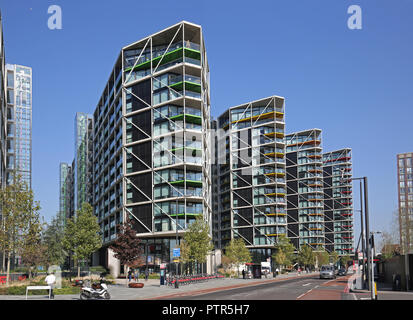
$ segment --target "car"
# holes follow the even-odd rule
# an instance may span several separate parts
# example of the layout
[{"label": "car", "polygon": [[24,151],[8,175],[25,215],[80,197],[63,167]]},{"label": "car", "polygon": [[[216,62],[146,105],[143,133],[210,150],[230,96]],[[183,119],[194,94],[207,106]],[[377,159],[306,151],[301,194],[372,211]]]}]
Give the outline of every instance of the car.
[{"label": "car", "polygon": [[347,274],[347,270],[344,268],[340,268],[338,272],[338,275],[341,276],[345,276]]},{"label": "car", "polygon": [[334,266],[327,265],[323,265],[321,268],[320,273],[320,279],[334,279],[336,278],[336,274],[335,271]]}]

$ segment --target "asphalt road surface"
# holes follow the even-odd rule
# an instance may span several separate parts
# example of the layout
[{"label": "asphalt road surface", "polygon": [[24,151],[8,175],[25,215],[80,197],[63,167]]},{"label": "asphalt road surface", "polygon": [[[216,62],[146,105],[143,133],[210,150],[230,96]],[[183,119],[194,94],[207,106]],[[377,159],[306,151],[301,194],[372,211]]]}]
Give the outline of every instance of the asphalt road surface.
[{"label": "asphalt road surface", "polygon": [[339,277],[335,280],[329,279],[319,279],[318,275],[311,277],[290,279],[282,281],[252,286],[213,292],[204,294],[181,297],[176,298],[175,300],[304,300],[308,299],[321,300],[339,300],[346,299],[344,292],[345,287],[347,283],[347,277]]}]

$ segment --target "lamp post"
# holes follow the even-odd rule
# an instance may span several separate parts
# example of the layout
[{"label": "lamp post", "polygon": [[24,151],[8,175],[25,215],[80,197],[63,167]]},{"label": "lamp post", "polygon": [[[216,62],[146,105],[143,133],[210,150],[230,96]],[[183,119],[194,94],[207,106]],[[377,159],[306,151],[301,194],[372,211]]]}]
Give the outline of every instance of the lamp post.
[{"label": "lamp post", "polygon": [[[369,238],[370,233],[369,228],[369,222],[368,199],[368,184],[367,177],[361,177],[357,178],[350,178],[349,180],[360,180],[360,189],[361,223],[362,223],[361,228],[362,241],[363,259],[363,282],[367,284],[367,290],[373,290],[369,284],[372,281],[366,282],[364,280],[364,275],[370,275],[372,266],[370,262],[370,251],[369,242],[371,242],[366,239]],[[363,232],[363,199],[362,194],[363,192],[364,198],[364,203],[365,229]],[[367,270],[365,273],[364,258],[364,252],[366,255]],[[342,177],[342,181],[344,178],[344,170],[342,170]],[[362,192],[362,181],[364,187]]]},{"label": "lamp post", "polygon": [[373,300],[377,300],[377,296],[375,292],[374,270],[373,264],[374,262],[374,234],[379,234],[383,233],[379,231],[377,232],[372,231],[370,234],[369,240],[371,251],[371,271],[370,275],[371,281],[370,280],[371,292],[371,299]]}]

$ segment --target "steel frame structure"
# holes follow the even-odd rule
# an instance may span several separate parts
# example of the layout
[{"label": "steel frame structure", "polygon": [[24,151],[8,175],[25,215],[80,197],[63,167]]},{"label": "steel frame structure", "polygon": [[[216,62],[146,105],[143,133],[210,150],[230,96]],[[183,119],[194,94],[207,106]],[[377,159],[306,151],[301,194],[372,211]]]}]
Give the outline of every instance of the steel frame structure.
[{"label": "steel frame structure", "polygon": [[[123,132],[123,171],[124,178],[123,187],[126,191],[127,184],[131,186],[146,198],[145,202],[126,203],[125,193],[123,211],[132,215],[148,232],[141,233],[141,237],[171,236],[176,229],[176,217],[162,209],[159,203],[164,202],[175,202],[184,203],[186,208],[187,201],[194,201],[203,205],[203,218],[211,224],[211,197],[210,162],[209,155],[210,143],[208,133],[210,127],[209,114],[210,110],[209,101],[209,72],[201,27],[184,21],[180,23],[148,37],[122,49],[122,61],[124,61],[124,52],[140,45],[141,50],[131,69],[124,73],[123,90],[123,110],[122,114]],[[178,99],[168,100],[168,104],[172,102],[178,103],[185,111],[187,105],[198,104],[202,117],[202,130],[194,132],[185,128],[186,118],[181,121],[175,121],[155,108],[166,104],[155,105],[153,98],[154,81],[160,82],[164,87],[178,95]],[[184,194],[172,184],[161,176],[158,171],[182,166],[186,175],[188,168],[195,166],[202,172],[202,197],[195,197]],[[166,55],[170,52],[169,48],[176,43],[176,39],[182,43],[182,51],[186,48],[185,43],[190,40],[185,35],[185,31],[193,34],[196,29],[198,33],[200,52],[200,66],[189,65],[184,61],[160,71],[158,69]],[[187,134],[196,134],[201,139],[202,149],[202,164],[196,165],[185,161],[185,148],[181,154],[173,152],[157,140],[162,136],[173,136],[185,142]],[[194,73],[195,68],[202,79],[200,84],[201,90],[199,100],[189,101],[190,97],[186,96],[185,86],[182,94],[176,90],[169,84],[154,78],[170,71],[180,71],[184,79],[188,71]],[[152,195],[148,195],[138,186],[131,181],[130,177],[138,175],[144,173],[150,173],[154,182],[155,176],[159,178],[180,196],[157,200],[154,197],[152,187]],[[149,164],[133,151],[131,147],[150,141],[153,154],[157,151],[165,152],[178,162],[155,168],[153,162]],[[130,81],[132,72],[139,62],[144,52],[148,47],[151,54],[150,73],[141,79]],[[152,204],[152,223],[150,227],[144,224],[129,208],[139,204]],[[156,207],[170,220],[172,228],[166,232],[155,232],[153,209]],[[158,114],[178,130],[154,137],[154,114]],[[154,64],[153,49],[158,37],[166,32],[173,33],[173,36],[168,39],[166,49],[160,57],[159,61]],[[150,103],[130,89],[135,85],[149,79],[151,83],[151,99]],[[149,134],[138,124],[134,122],[129,118],[149,110],[151,114],[151,129]],[[130,155],[139,161],[147,169],[137,172],[127,173],[125,169],[127,156]],[[130,94],[144,105],[142,109],[130,112],[126,112],[126,94]],[[145,136],[145,139],[129,142],[125,141],[127,124],[136,129]],[[183,233],[187,226],[187,218],[183,226],[178,220],[179,234]],[[121,68],[125,71],[125,65]]]}]

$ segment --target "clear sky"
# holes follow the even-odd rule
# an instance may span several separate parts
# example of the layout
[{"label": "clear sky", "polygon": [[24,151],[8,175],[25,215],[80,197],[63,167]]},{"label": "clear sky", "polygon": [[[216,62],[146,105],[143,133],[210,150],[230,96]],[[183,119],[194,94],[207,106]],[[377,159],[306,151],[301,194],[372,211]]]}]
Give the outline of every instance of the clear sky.
[{"label": "clear sky", "polygon": [[[371,230],[387,230],[397,205],[396,154],[413,151],[412,109],[413,49],[413,0],[326,0],[214,1],[160,0],[155,1],[115,0],[22,0],[16,1],[0,0],[0,8],[2,12],[7,62],[33,67],[33,190],[43,209],[42,213],[48,221],[58,211],[59,162],[72,162],[74,151],[74,118],[76,112],[93,112],[121,47],[183,20],[202,25],[211,72],[212,116],[217,117],[228,107],[276,94],[286,98],[287,132],[315,128],[323,129],[323,145],[325,152],[349,146],[353,151],[354,177],[367,176],[369,180],[369,197]],[[62,30],[50,30],[47,26],[49,5],[59,5],[62,9]],[[362,30],[350,30],[347,25],[349,6],[356,4],[362,8]],[[358,184],[354,193],[356,210],[358,205]],[[360,218],[356,215],[356,241],[358,240],[357,225]]]}]

